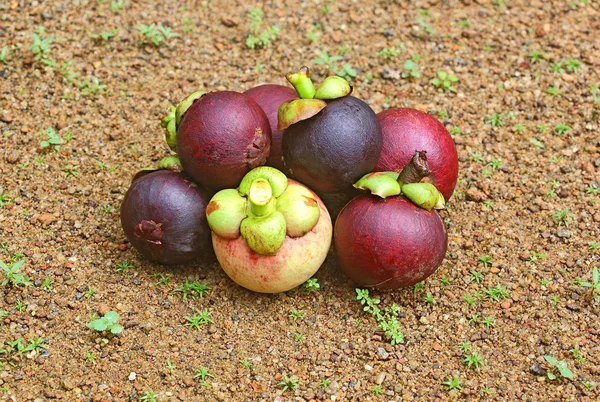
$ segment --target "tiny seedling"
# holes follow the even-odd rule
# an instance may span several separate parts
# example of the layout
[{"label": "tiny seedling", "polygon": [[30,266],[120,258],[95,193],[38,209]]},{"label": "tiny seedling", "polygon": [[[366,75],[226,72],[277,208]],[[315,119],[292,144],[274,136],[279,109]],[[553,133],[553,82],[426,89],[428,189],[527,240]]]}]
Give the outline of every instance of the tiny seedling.
[{"label": "tiny seedling", "polygon": [[311,292],[316,291],[320,289],[320,285],[317,278],[309,278],[304,284],[304,288],[309,292]]},{"label": "tiny seedling", "polygon": [[251,49],[268,46],[269,44],[279,36],[280,30],[277,26],[269,26],[262,30],[261,30],[263,14],[263,11],[254,7],[249,9],[248,13],[250,33],[246,40],[246,46]]},{"label": "tiny seedling", "polygon": [[92,298],[94,294],[98,292],[98,289],[90,288],[88,288],[87,292],[86,290],[86,295],[87,299],[91,299],[91,296]]},{"label": "tiny seedling", "polygon": [[529,142],[535,146],[536,148],[540,149],[544,149],[544,144],[540,141],[533,137],[529,139]]},{"label": "tiny seedling", "polygon": [[445,275],[443,275],[440,279],[440,281],[441,285],[445,285],[443,286],[449,285],[450,282],[447,276]]},{"label": "tiny seedling", "polygon": [[304,341],[304,335],[301,333],[296,333],[295,336],[295,341],[300,342],[298,343],[303,343]]},{"label": "tiny seedling", "polygon": [[200,379],[200,381],[204,382],[208,377],[214,378],[214,377],[209,371],[206,367],[201,366],[197,371],[193,378],[196,379]]},{"label": "tiny seedling", "polygon": [[380,395],[382,391],[380,385],[377,385],[373,387],[372,391],[374,395]]},{"label": "tiny seedling", "polygon": [[190,317],[183,317],[188,321],[188,325],[190,328],[200,330],[200,325],[204,325],[210,323],[214,323],[210,317],[211,313],[206,309],[200,311],[196,310],[194,315]]},{"label": "tiny seedling", "polygon": [[153,275],[153,276],[158,277],[158,282],[157,280],[156,285],[164,286],[168,286],[168,285],[172,278],[172,274],[169,274],[158,273]]},{"label": "tiny seedling", "polygon": [[486,329],[488,329],[495,326],[494,318],[490,316],[487,317],[485,317],[482,321],[483,326],[484,325]]},{"label": "tiny seedling", "polygon": [[110,6],[112,12],[116,14],[120,13],[120,11],[122,11],[124,7],[124,2],[123,0],[119,0],[117,1],[111,1]]},{"label": "tiny seedling", "polygon": [[56,63],[53,59],[48,58],[48,54],[51,52],[50,45],[54,39],[52,36],[41,39],[37,33],[32,33],[33,42],[30,47],[35,59],[40,61],[45,64],[51,66]]},{"label": "tiny seedling", "polygon": [[468,368],[473,369],[479,369],[484,364],[483,361],[483,357],[473,350],[470,355],[465,355],[464,359],[463,357],[463,362]]},{"label": "tiny seedling", "polygon": [[321,387],[322,388],[327,388],[329,384],[329,380],[326,378],[322,380],[319,384]]},{"label": "tiny seedling", "polygon": [[446,381],[442,383],[442,384],[446,386],[448,390],[462,390],[462,381],[457,377],[449,377]]},{"label": "tiny seedling", "polygon": [[578,363],[582,363],[585,361],[585,357],[583,357],[579,348],[579,346],[576,346],[568,350],[572,353],[574,359],[576,359]]},{"label": "tiny seedling", "polygon": [[424,297],[424,302],[429,304],[433,304],[435,301],[435,299],[431,293],[427,292]]},{"label": "tiny seedling", "polygon": [[572,130],[571,127],[561,122],[560,124],[555,125],[554,130],[557,135],[563,135]]},{"label": "tiny seedling", "polygon": [[107,88],[108,85],[100,84],[98,77],[92,77],[79,85],[83,95],[86,96],[94,95],[94,94]]},{"label": "tiny seedling", "polygon": [[3,64],[7,65],[8,64],[7,57],[8,57],[10,53],[7,46],[4,46],[0,51],[0,60]]},{"label": "tiny seedling", "polygon": [[128,271],[133,268],[134,268],[132,264],[131,266],[130,263],[126,260],[116,264],[116,271],[119,272],[124,271]]},{"label": "tiny seedling", "polygon": [[180,34],[171,31],[171,28],[165,27],[160,24],[157,27],[155,23],[151,23],[150,25],[145,25],[143,24],[135,27],[139,32],[142,36],[141,43],[143,44],[149,42],[156,47],[160,45],[165,39],[180,37]]},{"label": "tiny seedling", "polygon": [[600,249],[600,245],[596,242],[591,242],[589,245],[589,250],[592,251],[596,251]]},{"label": "tiny seedling", "polygon": [[347,64],[344,64],[341,70],[334,70],[335,74],[349,81],[356,77],[357,76],[357,72],[351,65],[346,63]]},{"label": "tiny seedling", "polygon": [[299,384],[299,380],[295,378],[291,377],[289,377],[285,374],[284,373],[282,380],[278,383],[278,387],[280,387],[281,388],[283,392],[290,390],[291,391],[295,390],[297,388]]},{"label": "tiny seedling", "polygon": [[379,328],[384,331],[385,336],[390,339],[390,343],[393,345],[399,344],[404,342],[404,335],[401,330],[398,318],[400,307],[394,304],[393,305],[382,310],[377,306],[381,300],[370,297],[368,289],[360,289],[356,288],[357,300],[360,301],[363,306],[363,310],[369,313],[377,319]]},{"label": "tiny seedling", "polygon": [[598,193],[598,189],[592,185],[588,185],[585,189],[586,194],[591,195],[596,195]]},{"label": "tiny seedling", "polygon": [[62,140],[58,136],[53,128],[49,126],[44,132],[48,138],[46,140],[42,140],[39,145],[41,149],[51,149],[57,151],[59,150],[62,144]]},{"label": "tiny seedling", "polygon": [[402,78],[406,79],[419,78],[421,75],[419,71],[419,66],[414,60],[410,59],[404,62],[403,67]]},{"label": "tiny seedling", "polygon": [[118,313],[112,311],[108,311],[103,317],[93,320],[88,323],[88,327],[94,331],[103,332],[108,330],[113,334],[118,334],[122,332],[123,328],[121,325],[117,324],[119,317]]},{"label": "tiny seedling", "polygon": [[389,60],[393,60],[400,54],[401,50],[395,47],[392,47],[388,48],[384,48],[376,54],[381,58]]},{"label": "tiny seedling", "polygon": [[62,170],[66,177],[72,176],[73,177],[78,177],[79,173],[78,175],[77,169],[78,171],[78,166],[67,165],[66,167],[60,169]]},{"label": "tiny seedling", "polygon": [[10,202],[12,197],[6,194],[0,194],[0,207],[4,207],[5,205],[9,205],[12,203]]},{"label": "tiny seedling", "polygon": [[294,308],[289,312],[289,315],[288,315],[290,319],[295,322],[299,320],[303,320],[305,316],[303,311],[302,310],[298,310]]},{"label": "tiny seedling", "polygon": [[425,288],[425,282],[419,282],[414,285],[413,284],[413,288],[414,292],[416,292],[420,290]]},{"label": "tiny seedling", "polygon": [[170,360],[168,358],[166,364],[166,365],[169,370],[170,373],[173,374],[176,372],[176,366],[172,364]]},{"label": "tiny seedling", "polygon": [[313,60],[311,61],[315,64],[323,64],[327,66],[330,70],[334,70],[335,68],[334,62],[336,61],[343,60],[343,56],[329,56],[328,52],[324,50],[321,54],[321,57]]},{"label": "tiny seedling", "polygon": [[[561,376],[565,378],[572,379],[574,375],[570,369],[565,361],[558,361],[553,357],[549,355],[545,355],[544,358],[550,365],[558,369]],[[547,375],[548,379],[552,380],[556,379],[556,375],[550,370],[547,370]]]},{"label": "tiny seedling", "polygon": [[484,255],[478,257],[478,262],[482,263],[485,269],[492,265],[492,261],[490,256]]},{"label": "tiny seedling", "polygon": [[452,85],[460,80],[454,75],[440,70],[437,74],[437,77],[431,80],[431,84],[437,88],[439,92],[449,91],[452,92],[456,92],[456,88]]},{"label": "tiny seedling", "polygon": [[552,215],[552,217],[557,223],[559,228],[560,227],[562,223],[567,229],[569,227],[568,226],[572,221],[573,214],[569,212],[568,208],[565,208],[565,209],[557,211]]},{"label": "tiny seedling", "polygon": [[531,64],[536,64],[534,63],[539,62],[545,58],[545,54],[536,50],[536,51],[531,52],[527,57],[530,59]]},{"label": "tiny seedling", "polygon": [[94,362],[96,357],[95,353],[91,352],[87,351],[89,352],[86,352],[86,361],[92,363]]},{"label": "tiny seedling", "polygon": [[480,272],[475,270],[471,270],[470,275],[471,280],[475,282],[479,283],[484,279],[484,275]]},{"label": "tiny seedling", "polygon": [[581,286],[591,288],[594,293],[595,293],[595,297],[596,299],[600,299],[600,273],[598,267],[593,267],[592,272],[592,281],[591,283],[583,280],[579,278],[575,281]]},{"label": "tiny seedling", "polygon": [[239,362],[241,363],[243,367],[248,369],[252,367],[252,362],[247,359],[244,359]]},{"label": "tiny seedling", "polygon": [[560,90],[554,85],[553,85],[549,87],[548,88],[546,91],[548,94],[554,97],[560,95]]},{"label": "tiny seedling", "polygon": [[453,126],[450,130],[449,129],[450,134],[454,136],[462,134],[462,131],[460,127]]},{"label": "tiny seedling", "polygon": [[116,29],[111,31],[107,31],[97,34],[99,33],[93,33],[89,34],[90,39],[108,41],[119,33],[119,29],[118,28]]},{"label": "tiny seedling", "polygon": [[16,286],[20,285],[25,286],[31,285],[32,279],[24,274],[16,272],[21,268],[25,261],[23,260],[15,262],[10,265],[5,264],[4,262],[0,260],[0,268],[4,271],[5,277],[1,285],[4,286],[10,283],[11,285]]},{"label": "tiny seedling", "polygon": [[54,281],[50,278],[45,278],[44,283],[43,281],[42,287],[47,290],[51,290],[51,286]]},{"label": "tiny seedling", "polygon": [[480,319],[480,314],[478,313],[471,315],[470,321],[474,323],[478,323]]},{"label": "tiny seedling", "polygon": [[307,39],[311,40],[312,42],[316,42],[320,39],[318,33],[321,29],[321,28],[320,24],[314,24],[305,35]]},{"label": "tiny seedling", "polygon": [[510,297],[510,293],[506,290],[507,289],[499,284],[497,286],[493,288],[489,288],[485,290],[486,295],[492,300],[495,301],[500,301],[506,299]]},{"label": "tiny seedling", "polygon": [[176,292],[181,292],[183,299],[187,299],[188,295],[191,295],[192,298],[198,297],[203,298],[206,294],[211,288],[206,284],[196,281],[190,283],[186,277],[184,284],[180,286],[175,289]]},{"label": "tiny seedling", "polygon": [[465,353],[470,352],[472,350],[472,346],[470,342],[462,342],[460,347],[464,354]]},{"label": "tiny seedling", "polygon": [[496,113],[498,114],[491,114],[486,116],[485,121],[486,123],[491,125],[493,127],[500,127],[502,126],[504,122],[504,118],[502,114],[500,113]]},{"label": "tiny seedling", "polygon": [[417,21],[418,25],[426,32],[431,35],[435,34],[435,30],[425,22],[422,18],[418,18]]},{"label": "tiny seedling", "polygon": [[139,400],[143,402],[157,402],[157,396],[154,392],[150,390],[151,391],[147,391],[141,396],[140,396]]}]

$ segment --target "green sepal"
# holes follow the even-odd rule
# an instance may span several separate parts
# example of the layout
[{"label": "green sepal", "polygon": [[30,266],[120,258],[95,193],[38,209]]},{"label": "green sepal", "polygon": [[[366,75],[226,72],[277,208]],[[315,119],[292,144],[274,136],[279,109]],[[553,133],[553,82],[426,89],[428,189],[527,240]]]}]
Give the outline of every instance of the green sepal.
[{"label": "green sepal", "polygon": [[160,160],[158,165],[158,169],[170,170],[172,171],[179,172],[183,170],[181,163],[178,157],[176,156],[167,156]]},{"label": "green sepal", "polygon": [[409,184],[402,185],[402,193],[416,205],[429,211],[432,209],[443,209],[445,206],[444,198],[434,185],[430,183],[411,183]]},{"label": "green sepal", "polygon": [[302,66],[299,71],[295,73],[291,73],[286,75],[286,79],[292,84],[300,98],[305,99],[310,99],[314,98],[315,92],[315,88],[313,83],[310,77],[310,71],[307,66]]},{"label": "green sepal", "polygon": [[272,213],[264,216],[256,217],[247,217],[241,223],[240,232],[249,248],[259,254],[264,255],[274,255],[279,250],[286,238],[286,222],[284,216],[277,210]]},{"label": "green sepal", "polygon": [[288,101],[281,104],[278,110],[278,130],[283,130],[298,122],[312,117],[318,113],[327,106],[326,102],[320,99],[296,99]]},{"label": "green sepal", "polygon": [[344,78],[337,76],[328,76],[321,84],[316,91],[314,95],[314,99],[321,99],[328,100],[340,98],[349,95],[352,91],[352,87]]},{"label": "green sepal", "polygon": [[194,102],[207,92],[201,91],[196,91],[188,96],[179,103],[175,109],[175,117],[176,125],[178,126],[182,118],[185,113]]},{"label": "green sepal", "polygon": [[272,196],[276,198],[280,196],[286,189],[288,185],[288,179],[282,172],[275,168],[267,166],[260,166],[252,170],[245,175],[240,184],[238,190],[240,195],[244,196],[248,195],[251,186],[254,181],[258,179],[264,179],[270,183],[272,192]]},{"label": "green sepal", "polygon": [[168,106],[168,113],[165,117],[161,119],[161,125],[165,130],[165,140],[170,149],[175,152],[176,150],[177,122],[176,124],[176,108],[173,106]]},{"label": "green sepal", "polygon": [[241,223],[247,216],[247,200],[243,197],[234,189],[225,189],[216,193],[211,199],[206,209],[206,213],[209,226],[213,232],[223,238],[233,240],[238,238],[240,234],[240,229]]},{"label": "green sepal", "polygon": [[382,198],[398,195],[401,193],[401,185],[397,180],[399,173],[397,172],[375,172],[366,174],[353,185],[356,188],[360,190],[366,190],[371,192],[371,194],[376,195]]},{"label": "green sepal", "polygon": [[287,235],[291,237],[300,237],[311,231],[318,221],[320,216],[320,208],[313,194],[308,188],[298,185],[290,185],[287,189],[277,200],[277,210],[284,215],[287,228]]}]

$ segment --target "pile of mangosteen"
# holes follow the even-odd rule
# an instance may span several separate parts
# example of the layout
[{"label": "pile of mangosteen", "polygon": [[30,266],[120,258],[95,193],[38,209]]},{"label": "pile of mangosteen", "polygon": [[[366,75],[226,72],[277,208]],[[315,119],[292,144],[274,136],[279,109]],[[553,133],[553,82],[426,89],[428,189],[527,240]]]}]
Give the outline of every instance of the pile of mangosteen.
[{"label": "pile of mangosteen", "polygon": [[163,264],[181,264],[200,258],[206,261],[216,258],[231,280],[250,290],[266,293],[284,292],[300,285],[314,275],[326,259],[332,243],[339,266],[359,286],[393,289],[410,286],[425,279],[439,267],[447,250],[447,233],[438,212],[452,195],[458,176],[457,152],[451,136],[440,122],[424,112],[407,108],[390,109],[377,114],[363,101],[351,95],[352,87],[341,77],[329,76],[316,88],[312,82],[308,68],[302,67],[298,72],[285,76],[293,88],[280,85],[261,85],[242,93],[230,91],[194,92],[170,110],[161,121],[167,144],[176,155],[166,157],[154,168],[144,169],[137,173],[121,205],[121,220],[124,232],[132,245],[145,258]]}]

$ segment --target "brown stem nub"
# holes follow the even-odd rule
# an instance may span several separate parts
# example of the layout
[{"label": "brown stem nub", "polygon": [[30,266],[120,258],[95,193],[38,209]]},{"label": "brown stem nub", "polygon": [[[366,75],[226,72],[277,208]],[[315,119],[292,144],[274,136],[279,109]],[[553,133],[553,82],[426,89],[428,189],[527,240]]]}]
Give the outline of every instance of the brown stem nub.
[{"label": "brown stem nub", "polygon": [[427,161],[426,151],[415,151],[415,153],[407,165],[403,168],[398,177],[398,181],[401,185],[405,184],[416,183],[420,182],[423,178],[428,176],[431,172],[428,166]]}]

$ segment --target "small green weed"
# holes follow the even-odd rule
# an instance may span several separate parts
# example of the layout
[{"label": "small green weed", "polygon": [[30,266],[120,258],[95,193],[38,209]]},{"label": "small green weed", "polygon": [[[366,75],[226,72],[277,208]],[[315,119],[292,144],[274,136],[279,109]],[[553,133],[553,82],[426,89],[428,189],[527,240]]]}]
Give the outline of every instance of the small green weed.
[{"label": "small green weed", "polygon": [[113,334],[118,334],[123,331],[123,327],[117,323],[119,319],[119,314],[113,311],[108,311],[103,317],[93,320],[88,323],[88,327],[94,331],[103,332],[108,330]]},{"label": "small green weed", "polygon": [[214,323],[210,317],[211,313],[206,309],[200,311],[196,310],[194,315],[190,317],[184,317],[184,319],[188,321],[188,325],[190,328],[200,330],[200,325],[204,325],[210,323]]},{"label": "small green weed", "polygon": [[50,127],[43,131],[47,137],[45,140],[40,141],[39,145],[42,150],[49,149],[53,150],[58,151],[63,142],[58,136],[54,128]]},{"label": "small green weed", "polygon": [[592,282],[588,282],[583,280],[584,279],[578,278],[576,281],[577,284],[581,286],[591,288],[594,293],[595,293],[595,297],[596,299],[600,299],[600,273],[598,267],[593,267],[592,272]]},{"label": "small green weed", "polygon": [[442,383],[442,384],[446,386],[448,390],[462,390],[462,381],[457,377],[449,377],[446,381]]},{"label": "small green weed", "polygon": [[172,32],[170,27],[165,27],[160,24],[151,23],[150,25],[145,25],[143,24],[135,27],[139,32],[142,36],[141,40],[141,44],[150,43],[156,47],[160,45],[164,40],[172,38],[180,37],[180,33]]},{"label": "small green weed", "polygon": [[395,47],[392,47],[388,48],[384,48],[376,54],[380,57],[387,60],[394,60],[401,52],[401,50]]},{"label": "small green weed", "polygon": [[263,11],[257,8],[250,8],[247,15],[250,20],[250,33],[246,40],[246,46],[251,49],[268,46],[270,43],[278,37],[280,30],[277,26],[269,26],[262,30],[261,30],[263,14]]},{"label": "small green weed", "polygon": [[439,71],[436,78],[435,78],[430,81],[432,85],[436,87],[440,92],[448,91],[452,92],[456,92],[456,87],[455,89],[454,84],[459,81],[455,75],[443,71]]},{"label": "small green weed", "polygon": [[31,278],[24,274],[16,272],[23,266],[25,261],[23,260],[15,262],[9,266],[0,260],[0,267],[5,274],[5,278],[1,284],[3,286],[10,284],[13,286],[29,286],[32,282]]},{"label": "small green weed", "polygon": [[363,310],[369,313],[377,319],[379,328],[384,331],[385,336],[390,339],[390,343],[393,345],[399,344],[404,342],[404,335],[401,330],[399,322],[397,318],[399,313],[400,308],[395,304],[382,310],[376,306],[380,303],[380,299],[370,298],[368,289],[356,289],[357,299],[364,306]]},{"label": "small green weed", "polygon": [[[549,355],[545,355],[544,358],[550,365],[558,369],[561,376],[565,378],[572,379],[574,375],[570,369],[565,361],[557,361],[557,359]],[[556,375],[550,370],[548,370],[547,375],[548,379],[552,380],[556,379]]]},{"label": "small green weed", "polygon": [[206,284],[196,281],[190,283],[186,277],[184,284],[180,286],[175,289],[176,292],[181,292],[183,299],[187,299],[189,294],[193,299],[197,296],[202,299],[211,288]]},{"label": "small green weed", "polygon": [[316,291],[320,289],[320,285],[317,278],[310,278],[304,283],[304,287],[308,292],[312,292]]},{"label": "small green weed", "polygon": [[291,391],[295,390],[299,385],[299,380],[295,378],[291,377],[289,377],[285,374],[284,373],[282,380],[278,383],[278,387],[280,387],[281,388],[283,392],[290,390]]},{"label": "small green weed", "polygon": [[402,78],[410,80],[410,79],[415,78],[419,78],[421,75],[419,71],[419,67],[417,63],[412,59],[411,59],[404,61],[403,67]]}]

